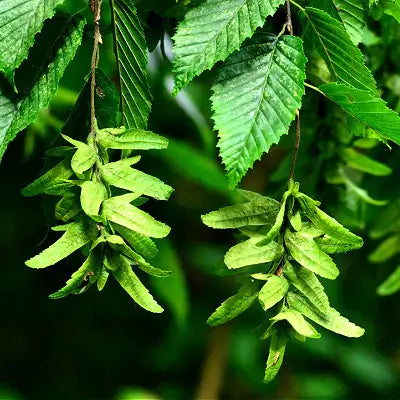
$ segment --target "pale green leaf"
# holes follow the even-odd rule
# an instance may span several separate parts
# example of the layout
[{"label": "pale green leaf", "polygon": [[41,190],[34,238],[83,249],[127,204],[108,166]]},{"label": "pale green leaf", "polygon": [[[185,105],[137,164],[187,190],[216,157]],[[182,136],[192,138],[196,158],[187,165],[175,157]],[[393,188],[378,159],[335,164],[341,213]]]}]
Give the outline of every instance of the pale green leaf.
[{"label": "pale green leaf", "polygon": [[281,276],[272,275],[267,278],[267,280],[261,289],[258,295],[259,302],[264,310],[268,310],[280,301],[281,301],[288,291],[289,285],[286,279]]},{"label": "pale green leaf", "polygon": [[229,269],[235,269],[257,264],[265,263],[280,259],[282,256],[284,251],[282,245],[278,244],[277,242],[273,241],[264,246],[257,246],[258,238],[251,238],[234,246],[229,249],[224,258],[225,263]]},{"label": "pale green leaf", "polygon": [[168,140],[161,136],[152,132],[142,130],[134,129],[125,130],[121,133],[115,134],[109,129],[98,130],[96,137],[99,143],[103,148],[109,149],[132,150],[166,149],[168,146]]},{"label": "pale green leaf", "polygon": [[[219,136],[218,146],[222,160],[226,167],[228,179],[233,185],[237,185],[248,170],[274,144],[278,143],[282,135],[287,134],[290,124],[294,120],[296,110],[301,107],[301,100],[304,93],[305,68],[306,60],[303,50],[302,42],[299,38],[291,36],[284,36],[278,37],[263,33],[258,33],[243,45],[240,51],[232,55],[221,68],[213,86],[212,107],[214,112],[213,117]],[[232,109],[236,110],[233,114]]]},{"label": "pale green leaf", "polygon": [[349,337],[359,337],[364,334],[364,330],[339,314],[340,313],[331,307],[328,313],[321,315],[315,311],[304,297],[291,291],[287,296],[290,308],[294,309],[302,314],[306,317],[325,328],[341,335]]},{"label": "pale green leaf", "polygon": [[369,255],[369,261],[373,263],[381,263],[385,262],[400,252],[400,234],[390,236],[382,241],[380,245]]},{"label": "pale green leaf", "polygon": [[60,188],[73,174],[70,164],[70,159],[65,159],[33,182],[24,188],[21,192],[23,196],[35,196],[41,194],[49,194],[54,192],[54,188]]},{"label": "pale green leaf", "polygon": [[225,323],[235,318],[249,308],[257,298],[260,287],[259,282],[251,280],[241,287],[238,293],[224,301],[207,320],[207,324],[214,326],[220,325]]},{"label": "pale green leaf", "polygon": [[135,231],[129,229],[123,226],[116,224],[112,224],[112,226],[125,240],[133,249],[133,250],[141,255],[146,258],[154,258],[158,255],[158,250],[154,242],[148,237]]},{"label": "pale green leaf", "polygon": [[31,268],[44,268],[53,265],[71,254],[91,241],[95,239],[97,230],[94,226],[89,224],[82,220],[66,225],[65,232],[60,239],[36,256],[27,261],[26,260],[26,265]]},{"label": "pale green leaf", "polygon": [[174,65],[175,85],[174,94],[176,94],[196,76],[201,74],[205,70],[210,69],[219,61],[224,60],[233,52],[238,49],[244,40],[252,36],[256,29],[264,24],[266,17],[274,15],[278,7],[283,4],[285,0],[205,0],[204,2],[188,11],[183,20],[179,25],[176,33],[173,38],[174,42]]},{"label": "pale green leaf", "polygon": [[75,146],[77,149],[73,156],[71,160],[71,166],[73,171],[79,176],[92,167],[96,161],[98,157],[95,151],[94,147],[90,146],[85,143],[71,138],[65,135],[62,135],[63,138]]},{"label": "pale green leaf", "polygon": [[391,140],[397,144],[400,144],[400,117],[396,112],[388,108],[383,100],[376,96],[371,95],[369,92],[350,87],[342,84],[330,83],[319,87],[323,94],[343,108],[346,112],[369,128],[375,131],[379,138],[384,139]]},{"label": "pale green leaf", "polygon": [[355,250],[363,246],[363,240],[359,237],[351,232],[337,221],[321,210],[316,206],[314,200],[304,194],[300,194],[296,197],[304,213],[310,220],[313,224],[315,228],[330,236],[339,242],[343,242],[348,250]]},{"label": "pale green leaf", "polygon": [[14,84],[14,72],[28,56],[29,49],[33,46],[36,33],[41,31],[44,21],[54,15],[57,5],[61,4],[65,0],[0,0],[0,70],[4,73],[13,86]]},{"label": "pale green leaf", "polygon": [[77,271],[73,273],[71,277],[63,288],[49,296],[52,299],[59,299],[65,297],[70,294],[77,294],[81,291],[81,287],[87,277],[88,276],[93,273],[99,268],[99,264],[101,264],[101,260],[95,252],[91,252],[88,257],[82,265]]},{"label": "pale green leaf", "polygon": [[73,193],[67,192],[62,198],[55,206],[55,218],[63,222],[67,222],[76,216],[82,211],[80,206],[78,197]]},{"label": "pale green leaf", "polygon": [[124,123],[126,127],[131,128],[144,129],[146,126],[151,107],[151,96],[147,76],[147,49],[143,27],[139,18],[133,1],[129,0],[111,0],[112,19],[114,31],[114,46],[118,68],[118,77],[120,85],[121,105]]},{"label": "pale green leaf", "polygon": [[[71,19],[65,29],[65,31],[55,42],[52,51],[54,54],[50,59],[49,63],[44,64],[40,70],[37,78],[33,84],[29,93],[25,95],[20,95],[14,98],[7,95],[6,91],[0,87],[0,160],[3,155],[10,141],[14,139],[16,135],[36,119],[39,112],[42,108],[47,107],[52,97],[56,92],[60,80],[69,62],[73,59],[82,39],[82,35],[85,22],[81,17],[77,16]],[[43,55],[43,60],[48,60],[47,55]],[[7,0],[3,0],[3,3],[7,3]]]},{"label": "pale green leaf", "polygon": [[81,186],[81,191],[80,200],[82,209],[86,215],[91,216],[98,216],[102,202],[107,198],[107,191],[105,187],[102,183],[93,181],[84,181]]},{"label": "pale green leaf", "polygon": [[384,164],[377,161],[357,151],[352,148],[344,148],[340,153],[341,158],[343,159],[350,168],[373,175],[378,176],[386,176],[392,174],[392,169]]},{"label": "pale green leaf", "polygon": [[376,83],[369,69],[365,66],[363,56],[361,52],[352,42],[342,23],[332,17],[324,11],[309,7],[305,7],[305,15],[315,39],[315,43],[320,54],[323,58],[334,80],[352,87],[368,91],[373,94],[377,95]]},{"label": "pale green leaf", "polygon": [[103,201],[102,214],[108,220],[149,237],[162,238],[168,235],[171,229],[166,225],[156,220],[148,214],[127,202],[125,196],[119,196]]},{"label": "pale green leaf", "polygon": [[294,233],[286,230],[284,241],[291,255],[300,265],[319,275],[328,279],[334,279],[339,275],[339,271],[331,258],[326,254],[322,252],[314,241],[306,236],[304,236],[299,233]]},{"label": "pale green leaf", "polygon": [[294,310],[289,310],[278,313],[275,317],[271,318],[271,321],[280,321],[285,320],[301,335],[310,338],[320,338],[321,336],[310,323],[307,322],[302,315],[302,314]]},{"label": "pale green leaf", "polygon": [[114,162],[103,165],[100,169],[103,180],[108,184],[120,188],[132,191],[133,192],[149,196],[161,200],[165,200],[169,198],[174,189],[167,185],[157,178],[130,167],[125,159],[120,161]]},{"label": "pale green leaf", "polygon": [[276,200],[265,198],[265,201],[253,201],[225,207],[201,216],[202,220],[204,224],[215,229],[231,229],[249,226],[273,225],[279,210],[279,204]]},{"label": "pale green leaf", "polygon": [[286,262],[283,269],[283,273],[294,287],[298,290],[322,313],[327,313],[330,308],[329,301],[322,285],[314,274],[314,273],[300,266]]},{"label": "pale green leaf", "polygon": [[113,275],[118,282],[137,304],[149,311],[155,313],[159,313],[163,312],[163,308],[157,303],[133,271],[128,261],[121,255],[118,260],[118,269],[112,273]]},{"label": "pale green leaf", "polygon": [[282,364],[286,347],[287,342],[287,338],[285,334],[278,331],[273,333],[271,339],[269,350],[269,354],[266,366],[264,379],[264,383],[268,383],[273,380],[279,371]]},{"label": "pale green leaf", "polygon": [[398,266],[394,272],[378,287],[377,292],[379,295],[384,296],[393,294],[398,291],[400,290],[400,266]]}]

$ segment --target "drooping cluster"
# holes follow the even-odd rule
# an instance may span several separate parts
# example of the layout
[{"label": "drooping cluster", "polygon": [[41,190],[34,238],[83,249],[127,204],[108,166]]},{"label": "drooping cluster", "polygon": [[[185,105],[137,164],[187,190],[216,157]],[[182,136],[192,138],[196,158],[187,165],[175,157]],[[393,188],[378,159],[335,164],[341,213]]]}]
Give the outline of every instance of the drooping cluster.
[{"label": "drooping cluster", "polygon": [[203,222],[214,229],[238,229],[246,239],[233,247],[226,253],[224,261],[228,269],[248,276],[239,292],[222,303],[208,319],[209,325],[220,325],[236,317],[257,301],[269,317],[262,339],[270,339],[270,348],[265,374],[265,382],[271,381],[276,375],[282,363],[287,341],[290,337],[304,342],[306,338],[317,338],[321,337],[309,320],[336,333],[349,337],[361,337],[365,331],[344,318],[332,307],[322,285],[317,276],[334,280],[340,272],[330,255],[357,249],[362,246],[363,241],[321,210],[318,202],[300,192],[298,183],[290,181],[288,190],[284,193],[281,203],[253,192],[238,190],[247,201],[243,203],[226,207],[203,216]]},{"label": "drooping cluster", "polygon": [[140,160],[139,155],[111,162],[112,150],[129,151],[155,149],[166,149],[168,140],[154,133],[141,130],[118,128],[98,130],[95,135],[89,135],[87,143],[82,142],[63,135],[64,139],[72,146],[62,146],[51,149],[47,154],[48,158],[63,159],[23,190],[23,195],[30,196],[44,194],[61,197],[55,207],[55,218],[63,224],[51,228],[55,231],[63,232],[62,236],[52,245],[25,263],[32,268],[43,268],[53,265],[79,249],[85,254],[86,260],[67,282],[65,287],[50,296],[55,299],[83,292],[96,283],[98,290],[102,290],[110,274],[114,277],[133,299],[139,305],[149,311],[158,313],[163,311],[136,275],[136,271],[140,270],[154,276],[164,277],[171,273],[152,266],[148,261],[156,256],[157,248],[152,238],[163,238],[169,234],[170,228],[139,208],[150,198],[167,201],[173,189],[157,178],[130,167]]}]

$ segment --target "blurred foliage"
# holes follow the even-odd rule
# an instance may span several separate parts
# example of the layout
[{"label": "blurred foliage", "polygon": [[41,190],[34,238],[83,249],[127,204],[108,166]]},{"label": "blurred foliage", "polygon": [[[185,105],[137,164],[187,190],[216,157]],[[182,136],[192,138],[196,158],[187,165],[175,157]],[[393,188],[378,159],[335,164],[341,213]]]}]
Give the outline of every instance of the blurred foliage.
[{"label": "blurred foliage", "polygon": [[[210,85],[216,71],[206,72],[175,98],[170,95],[172,88],[170,36],[189,1],[150,0],[137,2],[141,19],[147,23],[147,42],[151,51],[149,64],[151,88],[154,99],[148,127],[171,139],[170,149],[164,154],[144,157],[144,171],[158,176],[176,189],[168,204],[149,205],[149,211],[173,227],[169,242],[160,247],[160,265],[168,264],[174,277],[148,282],[168,312],[161,315],[152,315],[141,310],[113,282],[99,295],[95,292],[51,302],[47,296],[51,289],[62,285],[66,276],[76,268],[78,257],[71,257],[50,270],[38,272],[27,269],[23,264],[35,251],[40,242],[50,243],[53,238],[40,211],[40,199],[23,199],[20,189],[36,178],[43,165],[43,155],[52,145],[68,117],[89,72],[93,27],[87,26],[82,44],[75,59],[68,67],[49,109],[42,111],[38,119],[10,145],[0,168],[2,218],[0,226],[2,269],[0,295],[3,306],[0,328],[0,400],[138,399],[187,399],[196,397],[202,387],[210,390],[217,385],[221,399],[322,399],[397,398],[400,391],[400,340],[399,295],[375,297],[376,287],[400,264],[398,255],[378,265],[368,262],[368,256],[378,244],[365,233],[387,212],[387,204],[373,205],[375,198],[395,205],[400,196],[399,175],[399,150],[370,140],[358,142],[348,138],[343,121],[335,118],[334,108],[310,92],[305,98],[302,114],[303,138],[295,178],[301,182],[303,191],[318,198],[332,215],[364,237],[366,243],[363,249],[338,258],[342,279],[327,283],[327,291],[334,305],[366,329],[365,336],[355,341],[327,334],[319,341],[292,345],[278,378],[268,386],[262,384],[267,348],[258,338],[255,322],[261,319],[260,310],[253,309],[223,328],[208,328],[204,322],[218,304],[236,290],[241,279],[215,276],[217,262],[234,242],[231,233],[211,230],[201,224],[200,215],[236,199],[227,188],[215,148],[216,138],[210,119]],[[393,110],[400,111],[400,25],[392,15],[382,14],[378,5],[360,44],[384,98]],[[276,198],[282,193],[289,168],[294,136],[292,131],[247,174],[242,186]],[[377,176],[353,169],[343,157],[339,148],[357,150],[389,166],[393,171],[392,175]],[[105,1],[102,25],[104,43],[101,49],[100,68],[115,82],[116,76],[108,5]],[[86,0],[77,0],[60,6],[57,19],[86,7]],[[330,171],[339,165],[350,181],[332,176]],[[84,126],[76,126],[70,134],[76,138],[84,134]],[[278,32],[284,19],[283,13],[271,25]],[[46,22],[45,29],[51,30],[53,22]]]}]

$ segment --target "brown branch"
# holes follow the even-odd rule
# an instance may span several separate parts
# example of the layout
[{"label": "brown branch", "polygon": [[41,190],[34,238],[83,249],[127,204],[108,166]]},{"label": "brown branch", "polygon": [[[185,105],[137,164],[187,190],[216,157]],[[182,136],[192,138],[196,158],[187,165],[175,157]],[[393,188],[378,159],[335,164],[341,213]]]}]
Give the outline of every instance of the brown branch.
[{"label": "brown branch", "polygon": [[287,20],[286,27],[290,35],[293,35],[293,26],[292,22],[291,11],[290,0],[286,0],[286,6]]},{"label": "brown branch", "polygon": [[301,133],[301,127],[300,114],[299,110],[296,110],[296,137],[293,154],[290,172],[289,176],[289,180],[293,180],[294,176],[295,168],[298,152],[300,147]]},{"label": "brown branch", "polygon": [[90,134],[95,137],[96,131],[95,99],[96,77],[96,69],[98,64],[99,54],[99,46],[102,42],[99,23],[101,18],[101,10],[102,0],[91,0],[90,5],[94,15],[94,40],[92,57],[91,62],[91,79],[90,102],[90,109],[91,119]]}]

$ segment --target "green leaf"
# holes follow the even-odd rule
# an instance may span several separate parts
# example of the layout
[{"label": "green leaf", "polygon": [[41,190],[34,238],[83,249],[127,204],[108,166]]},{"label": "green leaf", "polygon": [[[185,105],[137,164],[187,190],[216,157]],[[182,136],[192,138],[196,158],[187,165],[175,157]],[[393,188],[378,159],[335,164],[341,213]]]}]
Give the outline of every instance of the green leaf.
[{"label": "green leaf", "polygon": [[207,320],[207,324],[214,326],[220,325],[225,323],[235,318],[249,308],[257,298],[259,292],[260,286],[259,282],[251,280],[241,287],[238,293],[224,301]]},{"label": "green leaf", "polygon": [[264,383],[268,383],[273,380],[279,371],[282,364],[286,347],[287,342],[287,338],[285,334],[278,331],[272,334],[269,350],[269,354],[266,366],[264,379]]},{"label": "green leaf", "polygon": [[322,252],[313,240],[296,232],[294,233],[286,230],[285,237],[285,243],[291,255],[300,265],[319,275],[328,279],[334,279],[339,275],[339,271],[331,258],[326,254]]},{"label": "green leaf", "polygon": [[286,206],[287,200],[293,191],[290,189],[283,194],[282,200],[279,211],[276,217],[276,219],[273,225],[270,230],[267,234],[262,240],[257,243],[257,246],[264,246],[271,242],[278,235],[281,228],[283,224],[286,211]]},{"label": "green leaf", "polygon": [[106,188],[102,183],[93,181],[84,181],[81,186],[81,194],[80,199],[82,210],[90,217],[99,215],[100,207],[102,203],[107,197],[107,192]]},{"label": "green leaf", "polygon": [[168,145],[168,140],[161,136],[152,132],[142,130],[134,129],[125,130],[120,133],[116,134],[109,129],[98,130],[96,137],[99,143],[103,148],[108,149],[133,150],[167,149]]},{"label": "green leaf", "polygon": [[314,239],[315,243],[316,243],[322,252],[329,254],[337,254],[346,252],[354,250],[354,244],[337,238],[333,238],[328,235],[323,235],[322,237],[318,237]]},{"label": "green leaf", "polygon": [[334,239],[344,244],[348,250],[355,250],[363,246],[363,240],[359,237],[351,232],[334,219],[325,213],[316,206],[314,200],[304,194],[300,194],[296,197],[304,213],[310,220],[313,224],[315,228],[330,236]]},{"label": "green leaf", "polygon": [[0,71],[4,72],[10,82],[14,87],[14,72],[28,56],[29,49],[33,46],[36,33],[41,31],[44,21],[54,15],[57,5],[61,4],[64,0],[32,0],[28,1],[14,0],[2,0],[0,3]]},{"label": "green leaf", "polygon": [[202,220],[204,224],[215,229],[231,229],[249,226],[273,225],[279,210],[279,204],[276,200],[265,198],[265,201],[253,201],[225,207],[201,216]]},{"label": "green leaf", "polygon": [[[64,34],[54,42],[54,50],[55,54],[50,58],[50,62],[43,65],[30,91],[27,95],[9,96],[4,88],[0,86],[0,161],[10,141],[14,139],[19,132],[35,121],[38,114],[41,109],[48,106],[51,98],[56,92],[59,82],[69,62],[73,59],[82,39],[82,35],[85,22],[82,18],[77,16],[72,18],[66,27]],[[43,54],[44,61],[49,59]]]},{"label": "green leaf", "polygon": [[241,268],[246,266],[265,263],[280,259],[283,254],[283,246],[273,241],[264,246],[257,246],[258,238],[251,238],[234,246],[227,252],[224,258],[225,263],[229,269],[234,269]]},{"label": "green leaf", "polygon": [[304,297],[291,291],[287,296],[290,308],[294,309],[302,314],[306,317],[325,328],[341,335],[349,337],[359,337],[364,334],[364,330],[340,315],[340,313],[331,307],[329,312],[321,316],[320,314],[316,312]]},{"label": "green leaf", "polygon": [[141,255],[146,258],[154,258],[158,255],[158,250],[155,244],[151,239],[146,236],[117,224],[112,224],[112,226],[125,240],[133,249],[133,250]]},{"label": "green leaf", "polygon": [[286,262],[283,269],[284,275],[289,279],[290,283],[306,297],[314,307],[324,314],[329,312],[330,307],[328,298],[322,285],[314,274],[314,273],[303,267]]},{"label": "green leaf", "polygon": [[129,263],[123,256],[119,256],[118,262],[118,266],[117,270],[113,272],[113,275],[118,282],[121,286],[131,297],[136,303],[145,309],[151,312],[155,313],[159,313],[163,312],[163,308],[157,303],[133,271]]},{"label": "green leaf", "polygon": [[369,255],[369,261],[373,263],[381,263],[385,262],[400,252],[400,234],[396,234],[388,237]]},{"label": "green leaf", "polygon": [[288,282],[284,277],[280,276],[272,275],[267,278],[267,280],[261,289],[258,296],[259,301],[262,307],[265,311],[269,309],[279,302],[286,294],[288,290],[289,286]]},{"label": "green leaf", "polygon": [[350,168],[373,175],[378,176],[386,176],[392,174],[392,169],[384,164],[381,163],[357,151],[352,148],[344,148],[340,153],[341,158],[343,159]]},{"label": "green leaf", "polygon": [[102,215],[110,221],[142,234],[149,237],[162,238],[168,235],[171,229],[166,225],[157,221],[152,217],[150,215],[134,206],[130,205],[125,196],[118,196],[106,200],[103,202]]},{"label": "green leaf", "polygon": [[111,0],[111,6],[114,31],[114,46],[118,67],[118,77],[120,85],[121,106],[124,124],[128,128],[144,129],[146,126],[151,107],[151,96],[147,78],[147,50],[143,28],[136,11],[134,3],[130,0]]},{"label": "green leaf", "polygon": [[95,239],[97,231],[95,226],[88,224],[81,220],[82,221],[73,222],[65,226],[65,232],[60,239],[36,256],[32,258],[24,263],[31,268],[45,268],[55,264],[90,242],[90,241]]},{"label": "green leaf", "polygon": [[52,299],[59,299],[71,294],[77,294],[81,291],[81,287],[85,280],[87,276],[97,270],[99,265],[101,261],[95,252],[91,252],[88,257],[82,265],[77,271],[73,273],[71,277],[63,288],[49,296]]},{"label": "green leaf", "polygon": [[81,209],[78,198],[74,193],[67,192],[62,198],[55,206],[55,218],[63,222],[67,222],[76,216],[81,212]]},{"label": "green leaf", "polygon": [[70,164],[70,159],[65,159],[33,182],[27,186],[21,191],[22,195],[27,197],[34,196],[41,194],[49,194],[54,193],[54,188],[60,188],[73,174]]},{"label": "green leaf", "polygon": [[383,100],[378,97],[372,95],[366,91],[353,88],[343,84],[331,83],[319,87],[323,94],[342,108],[350,115],[355,118],[367,127],[375,131],[378,136],[382,140],[391,140],[397,144],[400,144],[400,119],[398,114],[394,111],[388,108]]},{"label": "green leaf", "polygon": [[[221,68],[213,86],[212,106],[214,113],[215,128],[220,132],[218,145],[230,184],[237,185],[256,160],[260,159],[263,153],[269,151],[271,145],[278,143],[282,135],[287,134],[290,124],[294,120],[296,110],[301,107],[301,100],[304,93],[305,68],[306,60],[303,50],[302,42],[299,38],[291,36],[284,36],[278,37],[263,33],[258,33],[243,45],[240,51],[232,55]],[[232,114],[232,108],[237,111]]]},{"label": "green leaf", "polygon": [[104,265],[103,265],[99,273],[99,275],[96,282],[97,284],[98,291],[102,291],[103,290],[105,286],[109,276],[109,272],[105,267]]},{"label": "green leaf", "polygon": [[298,333],[303,336],[310,338],[320,338],[321,336],[310,323],[308,323],[300,313],[294,310],[287,310],[276,315],[275,317],[271,318],[271,321],[279,321],[286,320],[296,331]]},{"label": "green leaf", "polygon": [[204,70],[211,69],[217,61],[225,60],[233,52],[238,49],[245,39],[252,36],[256,29],[264,24],[266,17],[274,15],[279,6],[283,4],[285,0],[207,0],[186,13],[184,19],[179,25],[176,33],[173,38],[174,42],[174,66],[175,86],[173,94],[176,94],[196,76],[201,74]]},{"label": "green leaf", "polygon": [[363,56],[360,50],[351,42],[350,38],[343,25],[324,11],[309,7],[305,7],[305,15],[315,39],[315,43],[320,54],[324,59],[333,79],[338,82],[346,84],[352,87],[367,91],[374,95],[377,95],[376,83],[369,69],[365,66]]},{"label": "green leaf", "polygon": [[130,167],[127,161],[129,159],[125,159],[120,161],[109,163],[101,166],[100,170],[103,180],[108,184],[120,188],[132,191],[133,192],[146,195],[161,200],[167,200],[173,191],[173,188],[167,185],[157,178]]},{"label": "green leaf", "polygon": [[398,266],[394,272],[378,287],[377,292],[379,295],[384,296],[390,295],[400,290],[400,266]]}]

